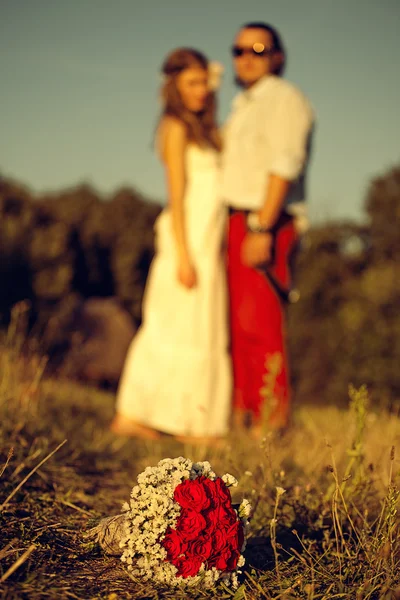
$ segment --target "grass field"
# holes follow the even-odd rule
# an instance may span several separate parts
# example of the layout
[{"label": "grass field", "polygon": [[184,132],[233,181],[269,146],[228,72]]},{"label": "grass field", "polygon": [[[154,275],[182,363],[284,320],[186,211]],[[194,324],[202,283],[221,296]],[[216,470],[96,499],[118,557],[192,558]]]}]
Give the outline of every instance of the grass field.
[{"label": "grass field", "polygon": [[[0,599],[103,599],[215,598],[291,600],[297,598],[316,600],[346,598],[356,600],[394,600],[400,598],[399,492],[400,461],[396,453],[400,438],[400,424],[397,416],[369,410],[366,390],[351,390],[348,411],[327,406],[297,407],[290,430],[281,438],[267,432],[261,443],[249,440],[244,433],[232,435],[222,450],[180,445],[169,437],[161,442],[140,442],[113,436],[108,430],[114,403],[114,395],[64,381],[41,378],[44,365],[34,354],[22,361],[18,344],[4,346],[0,352]],[[119,513],[122,503],[128,499],[138,473],[161,458],[180,456],[210,461],[217,473],[231,472],[240,481],[233,500],[248,497],[253,504],[252,531],[246,554],[247,563],[240,587],[235,594],[219,587],[209,594],[200,590],[190,596],[185,592],[156,589],[131,580],[118,558],[106,556],[99,546],[85,538],[84,533],[102,517]],[[286,490],[281,496],[277,492],[277,487]]]}]

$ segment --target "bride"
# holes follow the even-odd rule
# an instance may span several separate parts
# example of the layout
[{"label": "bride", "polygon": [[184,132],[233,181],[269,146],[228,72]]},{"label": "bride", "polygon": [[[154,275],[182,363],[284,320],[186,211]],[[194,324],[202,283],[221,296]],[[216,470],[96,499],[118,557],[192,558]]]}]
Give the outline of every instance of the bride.
[{"label": "bride", "polygon": [[116,413],[111,428],[115,433],[150,439],[158,439],[163,431],[183,441],[209,441],[226,435],[231,405],[231,367],[228,349],[226,280],[223,247],[226,218],[225,209],[218,195],[218,184],[220,141],[215,119],[216,104],[210,65],[203,54],[193,49],[183,48],[174,51],[167,58],[162,68],[164,81],[162,89],[163,109],[157,132],[158,151],[165,168],[169,202],[155,223],[156,254],[151,266],[143,301],[143,323],[129,349],[117,396]]}]

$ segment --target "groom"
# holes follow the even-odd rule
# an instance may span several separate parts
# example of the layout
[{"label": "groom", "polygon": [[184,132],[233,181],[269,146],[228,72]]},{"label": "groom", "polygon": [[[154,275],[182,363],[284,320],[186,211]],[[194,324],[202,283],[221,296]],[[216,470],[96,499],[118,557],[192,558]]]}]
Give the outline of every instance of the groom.
[{"label": "groom", "polygon": [[222,170],[222,193],[230,212],[228,243],[228,274],[230,297],[231,333],[234,376],[234,421],[239,426],[250,415],[254,434],[260,436],[266,412],[270,428],[283,429],[288,423],[290,404],[289,376],[284,336],[285,304],[291,293],[290,259],[298,239],[298,225],[304,218],[304,200],[302,189],[313,121],[313,112],[308,100],[296,87],[280,77],[284,67],[285,53],[281,39],[277,31],[268,24],[255,22],[244,25],[237,34],[232,51],[236,80],[242,91],[234,100],[233,108],[224,130],[224,150]]}]

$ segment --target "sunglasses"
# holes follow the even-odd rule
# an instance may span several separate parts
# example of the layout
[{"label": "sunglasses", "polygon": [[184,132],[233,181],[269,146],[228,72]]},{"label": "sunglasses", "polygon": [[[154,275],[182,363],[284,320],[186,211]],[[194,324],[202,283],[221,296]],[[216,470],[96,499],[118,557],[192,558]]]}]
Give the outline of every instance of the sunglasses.
[{"label": "sunglasses", "polygon": [[250,55],[260,57],[264,57],[272,55],[275,51],[275,48],[265,48],[263,44],[259,43],[260,44],[254,44],[253,47],[249,47],[233,46],[231,50],[233,58],[243,57],[241,56],[245,55]]}]

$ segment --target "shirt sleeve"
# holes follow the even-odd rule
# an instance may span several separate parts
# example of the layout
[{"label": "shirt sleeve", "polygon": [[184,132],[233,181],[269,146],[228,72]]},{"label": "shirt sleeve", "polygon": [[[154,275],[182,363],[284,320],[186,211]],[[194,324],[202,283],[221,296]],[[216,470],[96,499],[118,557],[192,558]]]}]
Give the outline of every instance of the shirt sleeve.
[{"label": "shirt sleeve", "polygon": [[272,155],[271,165],[269,170],[271,174],[275,174],[287,180],[292,181],[296,180],[302,172],[307,156],[308,143],[314,117],[312,108],[307,98],[294,87],[284,89],[277,102],[276,112],[270,122],[270,140]]}]

